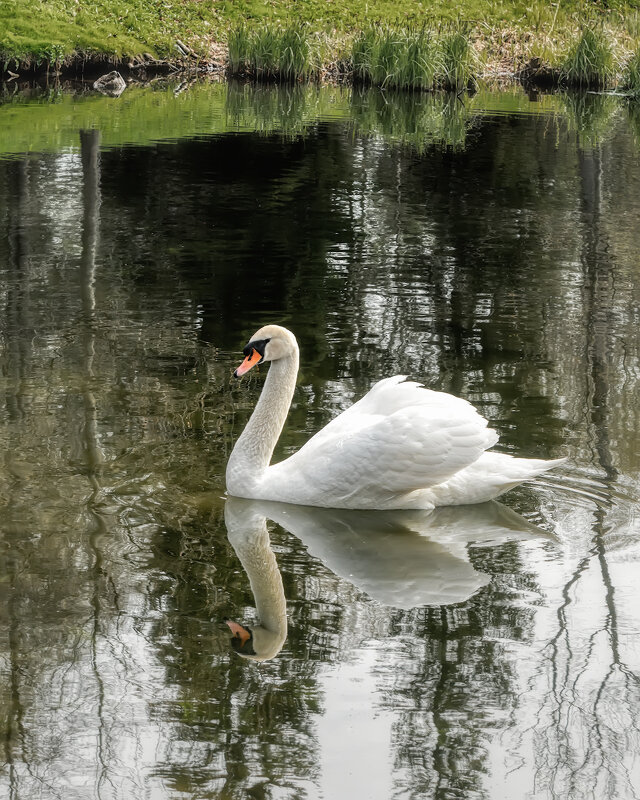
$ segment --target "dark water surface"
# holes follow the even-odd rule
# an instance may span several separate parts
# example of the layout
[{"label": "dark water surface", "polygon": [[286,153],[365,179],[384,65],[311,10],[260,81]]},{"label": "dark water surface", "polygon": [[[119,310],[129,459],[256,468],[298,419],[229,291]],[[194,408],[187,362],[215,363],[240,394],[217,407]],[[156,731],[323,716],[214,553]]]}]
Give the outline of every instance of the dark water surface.
[{"label": "dark water surface", "polygon": [[[640,114],[615,97],[528,97],[519,92],[454,99],[196,86],[184,92],[126,93],[120,98],[7,99],[0,109],[0,323],[0,709],[2,732],[0,795],[14,799],[300,798],[398,800],[430,798],[632,798],[640,796],[640,524],[638,513],[640,450]],[[569,456],[567,465],[493,504],[414,515],[329,512],[224,501],[225,462],[259,395],[263,374],[237,382],[230,377],[250,334],[267,322],[281,322],[296,332],[302,352],[298,389],[277,457],[288,454],[381,378],[399,372],[471,400],[500,432],[503,451],[538,457]],[[265,661],[246,660],[231,649],[225,617],[256,627]]]}]

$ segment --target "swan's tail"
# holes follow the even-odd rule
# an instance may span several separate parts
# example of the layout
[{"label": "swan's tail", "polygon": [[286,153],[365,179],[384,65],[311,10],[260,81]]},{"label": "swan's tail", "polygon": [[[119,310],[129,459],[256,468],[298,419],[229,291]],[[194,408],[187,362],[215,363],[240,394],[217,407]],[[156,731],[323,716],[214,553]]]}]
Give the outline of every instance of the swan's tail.
[{"label": "swan's tail", "polygon": [[545,471],[559,466],[565,462],[566,458],[548,460],[519,458],[491,451],[485,453],[475,462],[444,483],[432,488],[435,506],[440,506],[479,503],[494,499],[523,482],[534,478]]}]

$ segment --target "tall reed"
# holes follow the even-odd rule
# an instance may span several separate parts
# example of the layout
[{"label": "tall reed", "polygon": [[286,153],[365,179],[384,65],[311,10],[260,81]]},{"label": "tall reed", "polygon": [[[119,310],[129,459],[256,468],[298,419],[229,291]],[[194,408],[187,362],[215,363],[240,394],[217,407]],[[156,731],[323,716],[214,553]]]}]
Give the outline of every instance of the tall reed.
[{"label": "tall reed", "polygon": [[275,25],[250,28],[245,25],[238,26],[230,32],[228,40],[229,70],[232,75],[249,75],[259,80],[278,80],[289,82],[307,79],[319,71],[320,65],[319,49],[317,41],[313,40],[306,26],[297,24],[288,26]]},{"label": "tall reed", "polygon": [[368,28],[359,34],[353,42],[351,57],[354,77],[356,81],[388,88],[395,88],[413,91],[441,88],[461,90],[473,81],[474,69],[473,53],[468,30],[455,29],[439,35],[425,28],[414,30],[383,28]]},{"label": "tall reed", "polygon": [[460,91],[470,86],[475,81],[475,58],[470,39],[470,30],[465,27],[459,27],[445,33],[441,39],[442,63],[442,74],[439,81],[442,87],[449,90]]},{"label": "tall reed", "polygon": [[622,88],[632,95],[636,98],[640,98],[640,47],[639,47],[632,55],[625,69],[622,80]]},{"label": "tall reed", "polygon": [[611,42],[601,26],[584,26],[579,37],[570,47],[560,71],[562,79],[566,84],[581,87],[602,88],[606,86],[613,80],[615,73],[613,51]]}]

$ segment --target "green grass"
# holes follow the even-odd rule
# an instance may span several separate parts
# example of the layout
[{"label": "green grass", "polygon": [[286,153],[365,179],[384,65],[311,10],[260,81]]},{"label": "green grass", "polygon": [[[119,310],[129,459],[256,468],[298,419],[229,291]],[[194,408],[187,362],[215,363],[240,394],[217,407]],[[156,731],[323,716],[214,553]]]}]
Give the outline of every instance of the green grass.
[{"label": "green grass", "polygon": [[601,25],[585,27],[571,47],[561,68],[562,79],[566,84],[583,88],[603,88],[613,81],[615,74],[613,49],[611,41]]},{"label": "green grass", "polygon": [[640,98],[640,46],[632,55],[627,64],[622,80],[622,88],[636,98]]},{"label": "green grass", "polygon": [[351,61],[354,78],[358,82],[380,86],[386,88],[401,88],[411,90],[433,89],[442,71],[441,50],[434,34],[424,28],[416,31],[385,28],[368,28],[354,38],[351,53]]},{"label": "green grass", "polygon": [[448,27],[440,32],[423,28],[417,30],[405,29],[398,30],[386,27],[367,29],[354,38],[351,55],[353,74],[356,81],[388,88],[419,90],[443,88],[460,91],[475,82],[476,68],[469,27]]},{"label": "green grass", "polygon": [[470,26],[462,28],[455,28],[445,33],[441,40],[443,72],[441,82],[442,88],[459,91],[469,86],[475,80],[476,68],[474,52],[471,45],[470,35],[471,31]]},{"label": "green grass", "polygon": [[229,71],[235,75],[246,75],[261,80],[278,80],[288,82],[307,79],[318,73],[321,66],[321,57],[318,37],[313,35],[307,26],[299,24],[287,26],[276,25],[249,27],[244,23],[231,31],[228,38],[229,60]]}]

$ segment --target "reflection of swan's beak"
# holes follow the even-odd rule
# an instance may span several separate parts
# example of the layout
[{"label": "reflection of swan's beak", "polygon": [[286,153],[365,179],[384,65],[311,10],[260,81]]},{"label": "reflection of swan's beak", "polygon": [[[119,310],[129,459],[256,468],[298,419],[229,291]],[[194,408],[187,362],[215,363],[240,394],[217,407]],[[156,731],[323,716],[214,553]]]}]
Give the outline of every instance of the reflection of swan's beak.
[{"label": "reflection of swan's beak", "polygon": [[239,653],[243,655],[254,655],[253,642],[253,635],[251,631],[243,626],[231,620],[224,620],[233,634],[231,642],[233,648]]},{"label": "reflection of swan's beak", "polygon": [[230,629],[234,637],[240,640],[241,645],[244,645],[251,637],[251,633],[248,629],[237,623],[233,621],[229,620],[225,620],[226,624]]}]

